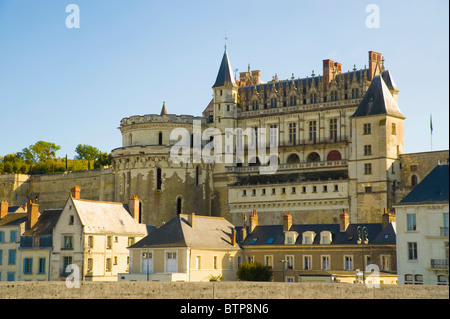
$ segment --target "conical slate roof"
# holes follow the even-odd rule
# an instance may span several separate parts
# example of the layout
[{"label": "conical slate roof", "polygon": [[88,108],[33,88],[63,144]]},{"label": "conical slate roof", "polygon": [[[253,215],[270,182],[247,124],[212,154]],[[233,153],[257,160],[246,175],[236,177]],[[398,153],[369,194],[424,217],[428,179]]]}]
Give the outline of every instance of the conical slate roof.
[{"label": "conical slate roof", "polygon": [[166,115],[168,114],[167,111],[165,104],[165,102],[163,102],[163,104],[160,115]]},{"label": "conical slate roof", "polygon": [[[381,75],[376,75],[372,82],[359,105],[352,117],[367,116],[374,115],[385,114],[405,119],[405,116],[402,114]],[[392,82],[390,85],[394,84]],[[390,79],[390,75],[388,78]]]},{"label": "conical slate roof", "polygon": [[213,86],[213,88],[227,85],[230,85],[234,87],[238,87],[233,77],[233,73],[231,67],[228,57],[226,49],[225,50],[221,64],[219,70],[216,80]]}]

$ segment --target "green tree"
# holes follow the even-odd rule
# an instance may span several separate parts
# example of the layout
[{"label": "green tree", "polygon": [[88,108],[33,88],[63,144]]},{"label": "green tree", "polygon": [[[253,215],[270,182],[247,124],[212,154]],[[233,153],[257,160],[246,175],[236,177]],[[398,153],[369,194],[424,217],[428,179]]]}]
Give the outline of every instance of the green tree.
[{"label": "green tree", "polygon": [[111,165],[111,154],[106,152],[100,152],[98,155],[97,159],[94,162],[94,168],[97,169],[102,167]]},{"label": "green tree", "polygon": [[35,164],[39,162],[44,162],[50,159],[54,159],[56,156],[56,151],[60,150],[61,147],[53,143],[44,141],[38,141],[38,142],[28,147],[23,149],[22,152],[17,153],[17,156],[29,164]]},{"label": "green tree", "polygon": [[257,263],[242,263],[239,268],[237,272],[237,276],[240,280],[245,281],[270,281],[273,276],[271,268],[265,266],[260,263],[256,262]]},{"label": "green tree", "polygon": [[81,159],[88,160],[88,169],[90,169],[90,162],[95,160],[98,158],[100,151],[96,148],[90,145],[84,144],[80,144],[76,147],[75,152],[79,155],[75,156],[75,159]]}]

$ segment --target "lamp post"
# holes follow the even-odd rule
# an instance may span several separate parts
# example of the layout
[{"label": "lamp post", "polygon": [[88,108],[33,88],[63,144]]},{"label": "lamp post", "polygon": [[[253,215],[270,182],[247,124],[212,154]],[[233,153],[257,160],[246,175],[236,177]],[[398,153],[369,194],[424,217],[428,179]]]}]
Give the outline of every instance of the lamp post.
[{"label": "lamp post", "polygon": [[357,243],[360,244],[361,244],[362,250],[362,266],[363,280],[364,285],[365,283],[365,269],[364,250],[364,245],[368,243],[368,231],[366,227],[367,226],[358,226],[357,229],[358,238]]},{"label": "lamp post", "polygon": [[288,261],[284,259],[282,260],[278,261],[282,263],[283,277],[283,282],[285,282],[285,265],[287,262]]}]

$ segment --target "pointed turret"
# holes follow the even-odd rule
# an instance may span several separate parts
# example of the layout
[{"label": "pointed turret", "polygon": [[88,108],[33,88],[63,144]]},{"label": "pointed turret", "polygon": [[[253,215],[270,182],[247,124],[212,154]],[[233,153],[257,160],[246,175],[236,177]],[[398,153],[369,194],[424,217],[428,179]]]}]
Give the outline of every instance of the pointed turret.
[{"label": "pointed turret", "polygon": [[236,81],[235,81],[231,67],[228,56],[226,48],[225,49],[225,50],[221,64],[219,70],[216,80],[213,86],[213,88],[224,86],[228,86],[237,87]]},{"label": "pointed turret", "polygon": [[160,115],[167,115],[168,114],[166,109],[165,102],[163,102],[163,104]]},{"label": "pointed turret", "polygon": [[390,92],[381,75],[376,75],[372,82],[359,105],[352,117],[366,116],[384,114],[404,119],[405,117],[401,112],[394,98]]}]

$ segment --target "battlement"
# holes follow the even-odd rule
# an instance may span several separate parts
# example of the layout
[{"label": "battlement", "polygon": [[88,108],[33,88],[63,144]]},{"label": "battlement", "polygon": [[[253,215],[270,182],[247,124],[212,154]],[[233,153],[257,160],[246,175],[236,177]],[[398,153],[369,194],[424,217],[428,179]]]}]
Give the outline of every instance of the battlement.
[{"label": "battlement", "polygon": [[141,116],[137,115],[125,118],[122,119],[120,123],[120,128],[127,126],[137,124],[163,123],[186,124],[193,124],[193,120],[200,120],[202,125],[207,125],[207,120],[203,117],[198,117],[190,115],[185,115],[165,114],[163,115],[151,114]]}]

